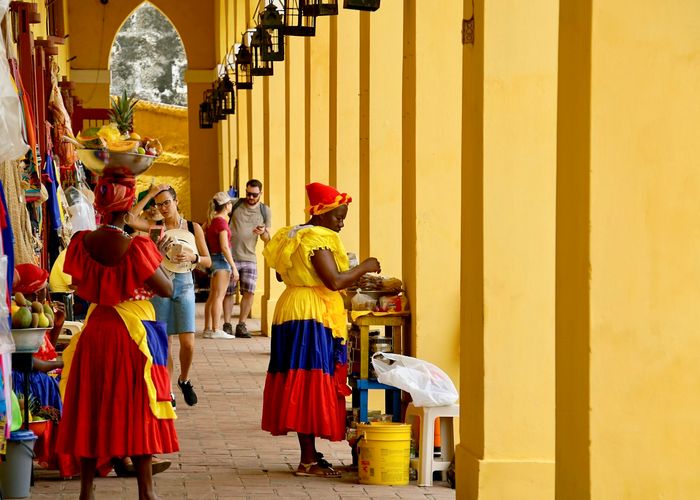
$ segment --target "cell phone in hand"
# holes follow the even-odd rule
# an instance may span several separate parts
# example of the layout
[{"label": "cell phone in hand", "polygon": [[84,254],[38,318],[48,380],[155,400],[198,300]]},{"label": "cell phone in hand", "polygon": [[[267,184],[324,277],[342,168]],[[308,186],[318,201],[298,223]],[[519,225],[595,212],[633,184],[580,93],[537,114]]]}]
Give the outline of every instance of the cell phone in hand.
[{"label": "cell phone in hand", "polygon": [[164,231],[164,226],[154,226],[156,227],[151,227],[149,230],[149,236],[151,240],[155,243],[159,243],[157,242],[162,238]]},{"label": "cell phone in hand", "polygon": [[176,243],[172,245],[170,253],[174,256],[179,255],[183,250],[183,245],[178,243]]}]

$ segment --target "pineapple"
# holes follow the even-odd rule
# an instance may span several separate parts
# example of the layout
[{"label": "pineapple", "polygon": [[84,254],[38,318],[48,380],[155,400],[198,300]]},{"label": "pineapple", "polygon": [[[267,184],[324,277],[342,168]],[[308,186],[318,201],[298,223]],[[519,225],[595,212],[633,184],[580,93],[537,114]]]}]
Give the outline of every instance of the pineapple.
[{"label": "pineapple", "polygon": [[115,123],[120,133],[126,135],[133,130],[133,126],[134,110],[135,106],[139,100],[133,97],[127,97],[125,89],[121,97],[112,98],[111,101],[110,120]]}]

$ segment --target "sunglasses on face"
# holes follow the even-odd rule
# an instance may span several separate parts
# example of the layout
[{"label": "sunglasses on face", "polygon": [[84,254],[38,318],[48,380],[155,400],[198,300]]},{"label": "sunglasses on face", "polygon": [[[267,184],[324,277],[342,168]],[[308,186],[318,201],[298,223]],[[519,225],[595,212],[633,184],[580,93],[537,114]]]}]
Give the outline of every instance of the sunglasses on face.
[{"label": "sunglasses on face", "polygon": [[246,197],[257,198],[261,193],[259,192],[255,193],[247,191],[246,192]]}]

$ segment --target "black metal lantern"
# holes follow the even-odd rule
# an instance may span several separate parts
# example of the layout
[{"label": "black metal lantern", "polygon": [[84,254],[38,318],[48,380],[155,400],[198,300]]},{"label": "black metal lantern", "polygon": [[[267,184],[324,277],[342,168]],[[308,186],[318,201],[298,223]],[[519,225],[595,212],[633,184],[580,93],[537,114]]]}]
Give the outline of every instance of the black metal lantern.
[{"label": "black metal lantern", "polygon": [[267,61],[262,57],[263,53],[263,45],[272,43],[270,41],[268,31],[260,27],[258,27],[251,32],[251,36],[250,43],[252,55],[251,74],[255,76],[271,76],[273,73],[273,66],[271,61]]},{"label": "black metal lantern", "polygon": [[217,82],[221,99],[221,109],[222,113],[227,115],[235,113],[235,88],[227,73]]},{"label": "black metal lantern", "polygon": [[248,48],[245,44],[245,36],[243,42],[239,47],[235,57],[236,74],[235,79],[235,87],[241,90],[248,90],[253,88],[253,83],[251,70],[252,56]]},{"label": "black metal lantern", "polygon": [[205,99],[199,106],[199,127],[203,129],[209,129],[213,128],[213,121],[211,115],[211,107],[209,102]]},{"label": "black metal lantern", "polygon": [[312,15],[304,13],[303,6],[306,0],[288,0],[285,2],[284,17],[284,35],[295,36],[315,36],[316,17]]},{"label": "black metal lantern", "polygon": [[308,15],[317,16],[338,15],[338,4],[337,0],[300,0],[302,12]]},{"label": "black metal lantern", "polygon": [[343,8],[348,9],[367,11],[376,11],[380,6],[380,0],[344,0]]},{"label": "black metal lantern", "polygon": [[218,93],[214,85],[212,89],[207,89],[204,94],[205,101],[209,103],[210,109],[210,115],[213,123],[215,123],[224,119],[225,119],[225,115],[221,111],[221,105]]},{"label": "black metal lantern", "polygon": [[283,34],[284,24],[284,20],[283,16],[274,4],[270,2],[259,15],[259,27],[265,30],[269,37],[264,38],[262,46],[262,61],[284,61],[284,38]]}]

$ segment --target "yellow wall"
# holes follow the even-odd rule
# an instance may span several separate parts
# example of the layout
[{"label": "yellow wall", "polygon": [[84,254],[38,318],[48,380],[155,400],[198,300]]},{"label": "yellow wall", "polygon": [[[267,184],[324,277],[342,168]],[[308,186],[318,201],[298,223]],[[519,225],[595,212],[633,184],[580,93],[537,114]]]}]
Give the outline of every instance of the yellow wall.
[{"label": "yellow wall", "polygon": [[[461,351],[461,442],[458,448],[458,497],[467,499],[550,499],[554,497],[554,395],[555,217],[558,3],[547,0],[524,3],[484,0],[474,2],[475,44],[464,46],[463,59],[464,66],[462,151],[465,169],[462,181],[462,282]],[[537,19],[536,33],[522,18]],[[465,19],[472,16],[470,1],[464,5]]]},{"label": "yellow wall", "polygon": [[138,101],[134,118],[134,131],[143,136],[157,137],[162,144],[164,152],[154,163],[147,173],[137,178],[137,188],[139,192],[147,188],[152,184],[168,183],[175,189],[178,195],[180,212],[187,217],[191,216],[191,202],[189,186],[190,174],[188,137],[187,130],[187,110],[181,107]]},{"label": "yellow wall", "polygon": [[[198,105],[202,100],[203,93],[216,78],[217,44],[213,35],[215,26],[215,2],[181,2],[177,0],[152,0],[153,4],[172,22],[182,40],[188,60],[188,68],[185,78],[188,88],[188,121],[187,132],[190,152],[192,175],[189,180],[189,197],[192,201],[191,214],[194,220],[206,220],[207,203],[213,193],[221,189],[219,141],[216,129],[198,129]],[[70,77],[76,84],[76,95],[82,99],[84,108],[104,108],[109,106],[109,56],[112,44],[120,27],[128,17],[142,2],[137,0],[112,1],[104,5],[99,2],[85,2],[81,0],[68,0],[68,23],[71,28],[71,55],[76,57],[70,64]],[[213,33],[210,39],[202,38],[202,33]]]},{"label": "yellow wall", "polygon": [[[562,253],[578,277],[570,296],[582,297],[589,317],[581,344],[567,352],[589,366],[582,374],[569,373],[559,398],[571,409],[588,410],[576,430],[586,424],[589,434],[586,448],[583,436],[564,435],[560,454],[568,466],[588,462],[590,485],[578,483],[575,469],[563,466],[558,473],[557,496],[561,498],[614,498],[618,499],[696,498],[700,495],[700,462],[698,417],[700,406],[697,384],[700,374],[695,358],[700,345],[697,333],[700,265],[697,254],[700,243],[696,202],[700,189],[700,174],[697,168],[697,131],[700,127],[700,103],[695,92],[700,76],[700,30],[700,4],[693,1],[674,2],[657,11],[651,2],[622,1],[616,2],[588,2],[587,8],[574,11],[578,2],[565,2],[572,19],[576,11],[584,39],[576,42],[573,31],[562,36],[570,51],[590,54],[590,68],[572,68],[561,86],[571,100],[584,94],[574,79],[589,76],[590,93],[581,105],[590,108],[589,115],[583,110],[567,124],[566,134],[583,133],[581,139],[568,138],[559,169],[570,168],[568,192],[577,197],[588,192],[586,214],[568,204],[561,206],[565,219],[577,223],[568,238],[588,244],[589,282],[584,281],[579,267],[585,255]],[[560,308],[561,325],[580,318],[570,302]],[[582,394],[564,396],[564,390],[582,387]],[[583,152],[583,160],[563,163]],[[577,188],[573,184],[574,177],[586,187]],[[565,102],[568,109],[576,109],[572,101]],[[632,12],[637,21],[625,22]]]}]

